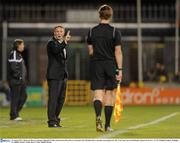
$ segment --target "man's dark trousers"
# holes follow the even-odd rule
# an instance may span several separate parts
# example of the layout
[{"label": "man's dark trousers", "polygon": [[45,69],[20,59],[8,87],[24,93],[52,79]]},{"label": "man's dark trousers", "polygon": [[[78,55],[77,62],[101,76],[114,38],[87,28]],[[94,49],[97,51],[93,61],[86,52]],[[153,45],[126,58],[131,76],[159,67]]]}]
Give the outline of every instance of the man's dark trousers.
[{"label": "man's dark trousers", "polygon": [[60,122],[60,120],[59,115],[61,111],[65,100],[66,90],[66,85],[67,79],[61,80],[57,80],[51,79],[53,80],[48,80],[49,93],[48,97],[49,95],[48,106],[48,124],[50,125],[59,124]]},{"label": "man's dark trousers", "polygon": [[11,91],[12,91],[11,102],[10,117],[11,120],[16,119],[14,118],[19,117],[19,113],[21,110],[23,106],[26,101],[27,97],[26,90],[26,84],[24,83],[17,85],[10,85]]}]

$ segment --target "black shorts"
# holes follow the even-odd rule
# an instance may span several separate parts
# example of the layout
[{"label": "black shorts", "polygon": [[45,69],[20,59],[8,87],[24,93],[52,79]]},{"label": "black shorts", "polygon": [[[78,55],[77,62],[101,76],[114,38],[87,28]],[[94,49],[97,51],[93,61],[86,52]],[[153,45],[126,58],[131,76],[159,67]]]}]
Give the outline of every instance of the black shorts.
[{"label": "black shorts", "polygon": [[115,61],[107,60],[105,61],[91,61],[90,66],[90,72],[91,84],[91,88],[92,90],[101,89],[113,90],[114,89],[117,87],[116,76],[116,65]]}]

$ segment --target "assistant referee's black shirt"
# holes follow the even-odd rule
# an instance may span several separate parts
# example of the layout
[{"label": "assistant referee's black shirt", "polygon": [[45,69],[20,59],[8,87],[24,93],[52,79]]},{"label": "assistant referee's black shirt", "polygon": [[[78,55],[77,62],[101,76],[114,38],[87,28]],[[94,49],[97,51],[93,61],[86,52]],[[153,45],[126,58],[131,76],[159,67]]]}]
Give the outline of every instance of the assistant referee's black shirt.
[{"label": "assistant referee's black shirt", "polygon": [[89,30],[87,41],[88,45],[93,45],[93,55],[91,59],[94,60],[115,60],[115,53],[114,55],[115,50],[115,46],[120,45],[121,45],[121,35],[120,31],[119,31],[115,28],[108,24],[104,24],[100,23],[100,24],[96,26]]}]

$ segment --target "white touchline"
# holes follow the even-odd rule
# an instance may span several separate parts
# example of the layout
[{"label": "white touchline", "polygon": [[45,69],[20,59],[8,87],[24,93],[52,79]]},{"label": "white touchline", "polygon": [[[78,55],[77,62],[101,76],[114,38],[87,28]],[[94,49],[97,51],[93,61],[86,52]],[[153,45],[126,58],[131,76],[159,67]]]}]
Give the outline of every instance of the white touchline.
[{"label": "white touchline", "polygon": [[136,125],[123,130],[119,130],[115,131],[109,133],[98,137],[99,138],[111,138],[117,136],[117,135],[125,133],[129,131],[130,130],[138,129],[141,128],[151,125],[157,124],[161,122],[177,115],[179,113],[177,112],[170,114],[166,116],[164,116],[160,118],[147,123]]}]

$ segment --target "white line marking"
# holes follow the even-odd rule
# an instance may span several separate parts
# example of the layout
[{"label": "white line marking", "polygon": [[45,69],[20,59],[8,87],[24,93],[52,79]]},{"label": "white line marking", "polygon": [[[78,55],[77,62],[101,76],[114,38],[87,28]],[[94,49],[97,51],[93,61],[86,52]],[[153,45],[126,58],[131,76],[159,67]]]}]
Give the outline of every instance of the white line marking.
[{"label": "white line marking", "polygon": [[111,138],[116,136],[120,134],[122,134],[128,132],[130,131],[128,130],[132,130],[142,128],[148,126],[157,124],[168,119],[177,115],[179,113],[177,112],[170,114],[166,116],[164,116],[160,118],[147,123],[136,125],[123,130],[118,130],[104,135],[97,137],[100,138]]}]

